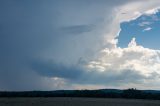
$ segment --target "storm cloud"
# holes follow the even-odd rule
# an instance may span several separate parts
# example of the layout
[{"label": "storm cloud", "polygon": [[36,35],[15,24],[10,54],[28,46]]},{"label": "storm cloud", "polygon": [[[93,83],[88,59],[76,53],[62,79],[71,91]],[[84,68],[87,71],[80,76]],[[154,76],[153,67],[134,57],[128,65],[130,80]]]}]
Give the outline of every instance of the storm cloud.
[{"label": "storm cloud", "polygon": [[[155,8],[157,8],[160,2],[157,0],[154,1],[150,0],[137,0],[133,1],[127,0],[114,0],[110,1],[106,0],[58,0],[26,0],[1,0],[0,3],[0,90],[41,90],[64,89],[74,89],[77,83],[82,86],[91,84],[95,86],[122,86],[128,83],[141,84],[143,79],[149,78],[144,75],[137,73],[137,70],[132,71],[132,69],[125,69],[121,71],[117,71],[120,69],[111,69],[108,71],[100,72],[96,67],[89,68],[88,66],[92,64],[93,66],[93,61],[98,63],[101,59],[99,55],[105,48],[111,49],[116,47],[118,33],[120,29],[120,22],[127,21],[134,19],[148,10]],[[133,12],[137,12],[134,15]]]}]

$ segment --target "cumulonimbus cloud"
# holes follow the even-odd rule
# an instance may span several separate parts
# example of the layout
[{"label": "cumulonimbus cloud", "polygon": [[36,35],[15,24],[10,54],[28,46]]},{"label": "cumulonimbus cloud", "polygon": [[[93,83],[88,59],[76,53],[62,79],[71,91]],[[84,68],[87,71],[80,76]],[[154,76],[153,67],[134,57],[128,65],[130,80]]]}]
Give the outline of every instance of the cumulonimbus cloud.
[{"label": "cumulonimbus cloud", "polygon": [[[88,0],[75,0],[45,1],[39,0],[38,3],[29,1],[25,2],[20,2],[16,1],[8,2],[0,1],[0,7],[2,27],[3,31],[0,31],[1,35],[0,56],[0,90],[31,90],[36,89],[40,90],[65,89],[79,88],[79,86],[94,87],[96,88],[114,86],[131,87],[130,84],[135,84],[136,87],[144,86],[150,84],[155,84],[155,87],[160,87],[156,81],[159,81],[159,50],[150,49],[136,44],[134,38],[127,48],[116,47],[120,30],[120,23],[133,20],[143,14],[155,14],[160,4],[160,0],[96,0],[92,1]],[[34,61],[36,57],[38,61]]]},{"label": "cumulonimbus cloud", "polygon": [[[57,68],[54,68],[54,64],[49,66],[51,70],[47,70],[54,74],[54,75],[49,74],[54,78],[64,79],[64,83],[69,84],[73,87],[77,88],[76,85],[81,86],[93,85],[96,89],[95,85],[100,86],[111,87],[109,86],[116,87],[133,87],[143,88],[147,87],[149,88],[151,87],[146,85],[155,85],[154,88],[159,87],[160,87],[159,85],[156,85],[157,81],[159,81],[160,77],[160,71],[159,73],[160,67],[160,52],[159,50],[155,50],[139,45],[137,45],[135,38],[133,38],[126,48],[117,47],[117,43],[118,41],[117,36],[119,36],[120,28],[120,23],[133,20],[137,18],[143,14],[154,14],[158,7],[160,3],[159,1],[154,1],[154,2],[150,0],[146,1],[140,0],[142,1],[128,2],[126,4],[120,5],[116,7],[111,8],[112,12],[110,13],[112,13],[110,17],[106,16],[106,17],[105,21],[109,23],[106,24],[106,30],[104,32],[104,49],[102,49],[98,52],[95,52],[95,57],[91,59],[88,60],[83,57],[82,57],[84,60],[83,64],[79,63],[78,66],[74,65],[76,66],[69,68],[69,70],[64,67],[59,67],[58,69],[58,75],[57,72]],[[36,67],[37,72],[42,75],[44,74],[39,72],[47,72],[44,70],[37,70],[37,68]],[[66,73],[66,69],[68,74],[72,74],[66,77],[63,73]],[[79,76],[73,74],[79,73]],[[74,67],[79,67],[78,70]],[[153,11],[153,8],[155,8],[155,11]],[[46,66],[43,66],[47,68],[44,69],[48,69]],[[152,9],[152,12],[149,10]],[[58,76],[54,76],[57,74]],[[76,76],[76,78],[72,77]],[[71,66],[66,66],[69,67]]]}]

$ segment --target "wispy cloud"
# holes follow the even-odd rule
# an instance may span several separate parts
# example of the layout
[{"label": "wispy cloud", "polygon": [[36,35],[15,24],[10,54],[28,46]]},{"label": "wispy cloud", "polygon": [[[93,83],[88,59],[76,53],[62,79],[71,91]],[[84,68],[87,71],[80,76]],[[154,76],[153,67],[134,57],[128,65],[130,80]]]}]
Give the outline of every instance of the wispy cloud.
[{"label": "wispy cloud", "polygon": [[137,24],[141,27],[147,26],[152,24],[153,23],[148,21],[144,21],[140,23]]},{"label": "wispy cloud", "polygon": [[152,30],[152,28],[150,27],[148,27],[144,29],[143,32]]},{"label": "wispy cloud", "polygon": [[91,30],[95,27],[92,25],[71,25],[73,26],[69,26],[60,28],[60,30],[62,33],[69,34],[74,34],[78,35],[83,33],[93,31]]}]

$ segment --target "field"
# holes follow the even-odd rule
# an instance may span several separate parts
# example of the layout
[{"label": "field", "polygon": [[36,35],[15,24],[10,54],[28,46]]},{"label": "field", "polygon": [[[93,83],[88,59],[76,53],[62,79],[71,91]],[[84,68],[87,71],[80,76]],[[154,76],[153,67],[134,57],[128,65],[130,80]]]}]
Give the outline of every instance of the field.
[{"label": "field", "polygon": [[50,98],[0,98],[0,106],[160,106],[160,101],[158,100],[139,100],[133,99],[135,100],[121,99],[113,99],[91,98],[60,98],[54,98],[48,97]]}]

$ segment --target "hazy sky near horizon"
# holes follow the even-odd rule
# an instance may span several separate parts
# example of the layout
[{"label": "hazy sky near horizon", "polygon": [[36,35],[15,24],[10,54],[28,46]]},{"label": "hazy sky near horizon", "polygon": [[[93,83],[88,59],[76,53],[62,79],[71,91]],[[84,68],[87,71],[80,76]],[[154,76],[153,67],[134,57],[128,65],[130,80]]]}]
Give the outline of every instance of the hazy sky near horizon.
[{"label": "hazy sky near horizon", "polygon": [[4,0],[0,0],[0,90],[46,90],[69,89],[90,89],[113,88],[130,88],[132,87],[140,89],[160,89],[160,48],[159,37],[160,15],[159,9],[160,7],[160,0],[80,0]]}]

